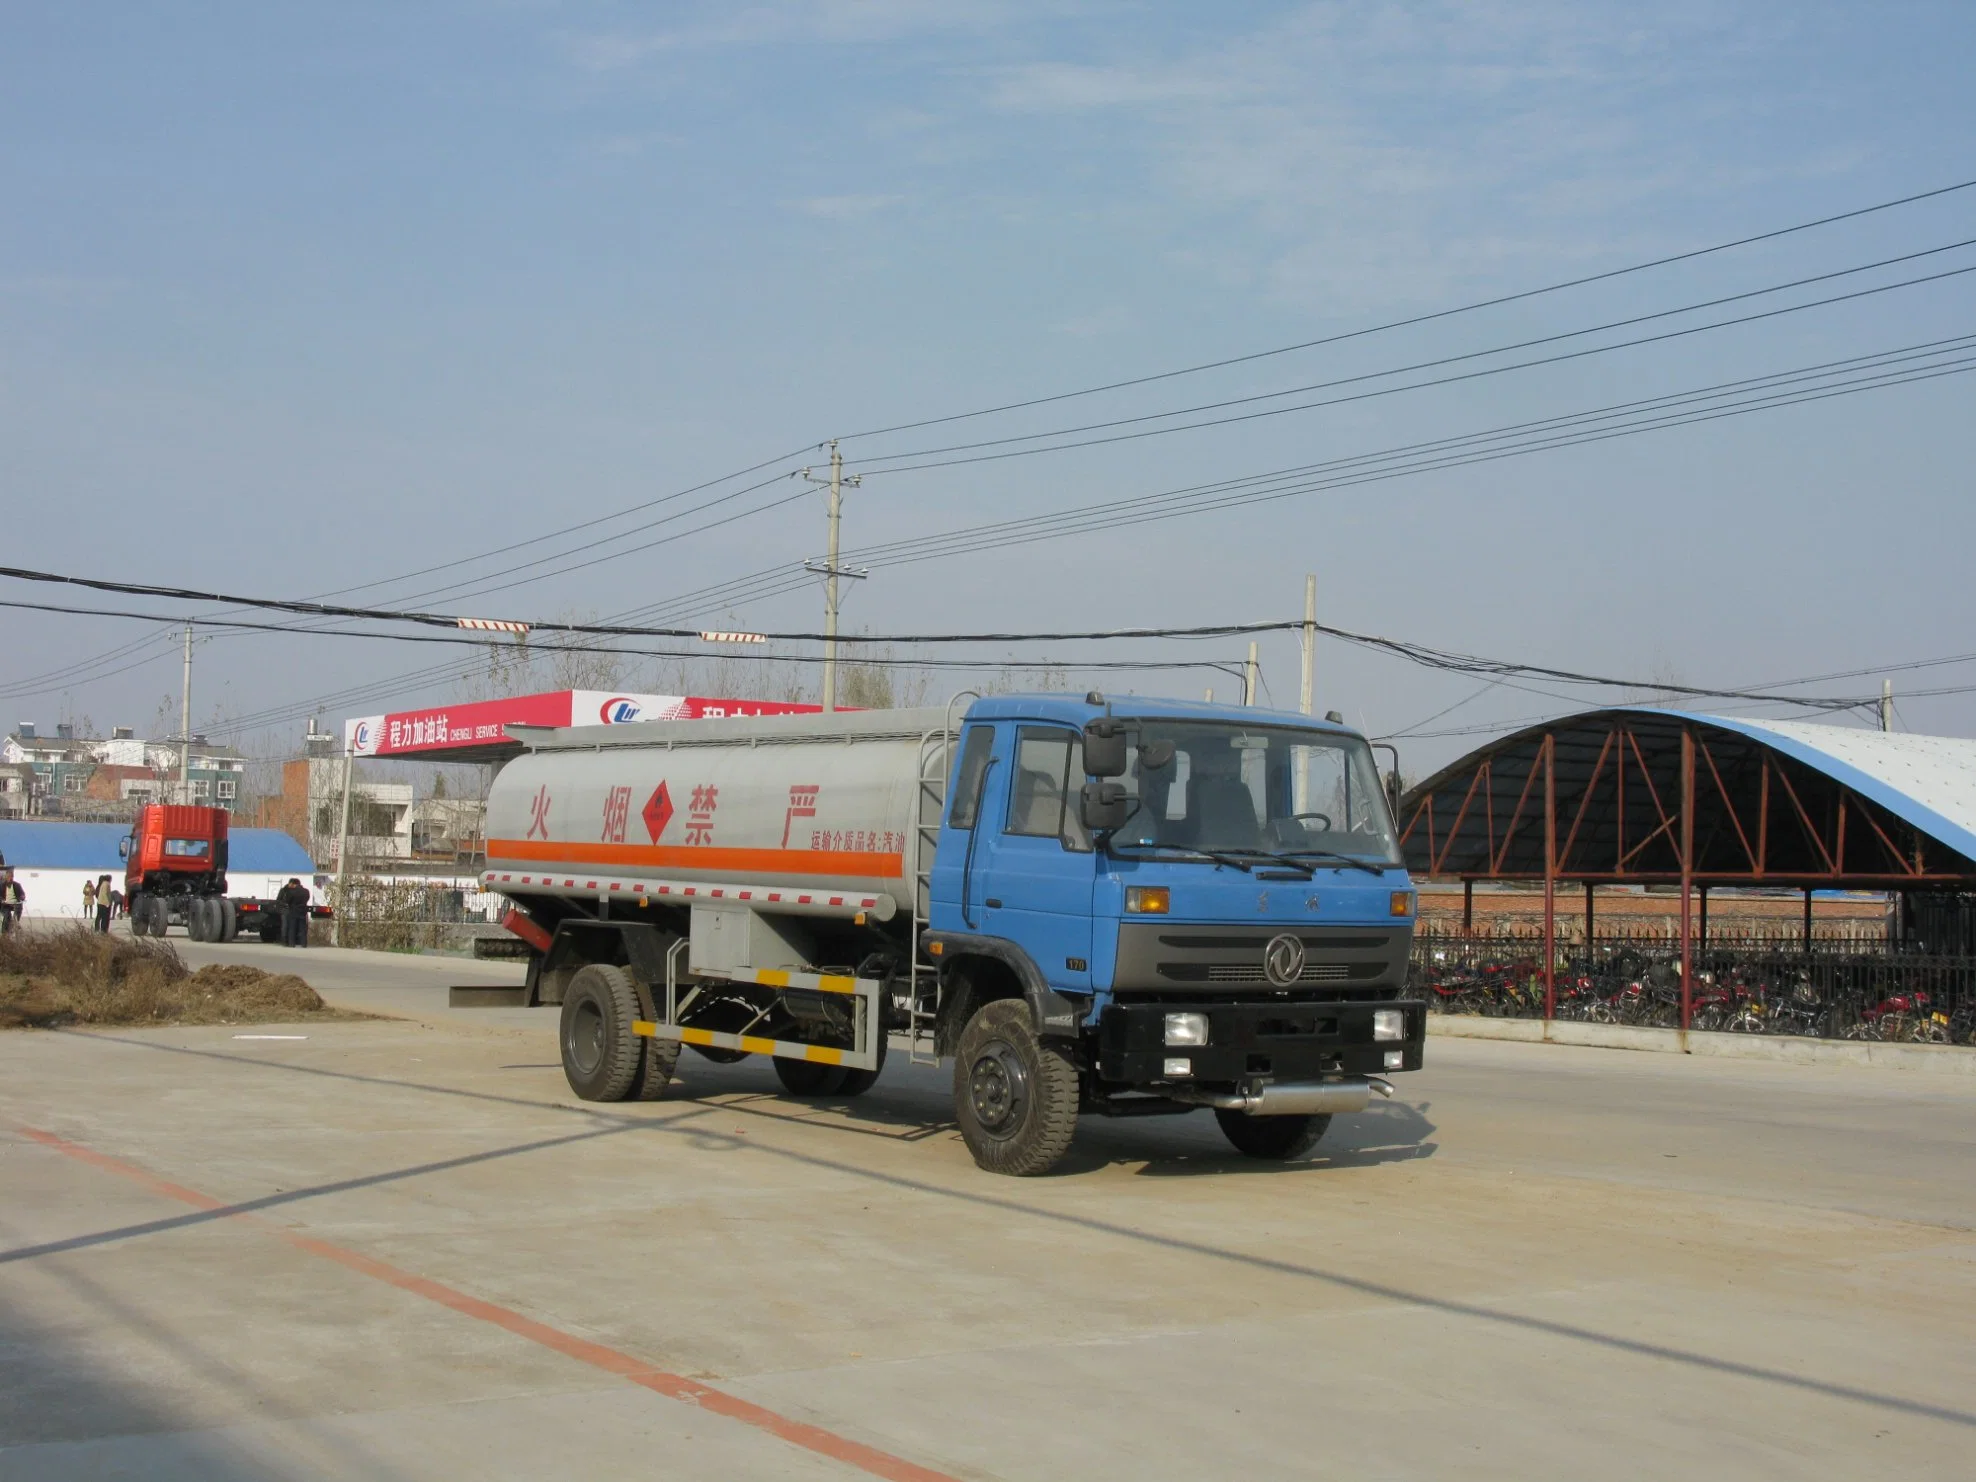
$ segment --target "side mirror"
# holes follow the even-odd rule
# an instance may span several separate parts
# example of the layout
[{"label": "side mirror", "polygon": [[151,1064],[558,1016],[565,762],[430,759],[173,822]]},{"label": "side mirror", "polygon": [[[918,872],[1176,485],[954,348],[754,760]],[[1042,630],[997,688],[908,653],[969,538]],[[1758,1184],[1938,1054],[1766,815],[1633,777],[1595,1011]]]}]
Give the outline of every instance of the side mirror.
[{"label": "side mirror", "polygon": [[1126,726],[1122,720],[1107,716],[1095,718],[1086,724],[1083,734],[1083,748],[1085,772],[1089,777],[1106,778],[1123,776],[1127,770]]},{"label": "side mirror", "polygon": [[120,839],[119,850],[120,859],[128,860],[131,852],[131,841],[128,835]]},{"label": "side mirror", "polygon": [[1123,784],[1115,781],[1093,781],[1084,784],[1081,791],[1080,816],[1085,828],[1095,833],[1118,830],[1129,820],[1131,801]]}]

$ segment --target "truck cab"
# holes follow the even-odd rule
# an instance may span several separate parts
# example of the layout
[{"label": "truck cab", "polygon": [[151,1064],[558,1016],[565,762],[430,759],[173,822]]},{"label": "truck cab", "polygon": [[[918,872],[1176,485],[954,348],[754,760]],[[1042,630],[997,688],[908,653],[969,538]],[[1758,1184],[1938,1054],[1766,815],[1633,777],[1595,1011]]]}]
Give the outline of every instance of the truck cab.
[{"label": "truck cab", "polygon": [[[1374,759],[1365,739],[1340,726],[1244,707],[1031,696],[980,700],[963,722],[934,866],[926,949],[944,962],[943,1051],[969,1060],[963,1029],[977,1001],[1021,983],[1044,1033],[1078,1045],[1082,1110],[1123,1116],[1209,1105],[1238,1147],[1263,1155],[1314,1141],[1332,1112],[1356,1110],[1387,1089],[1383,1075],[1421,1066],[1425,1007],[1404,997],[1415,903]],[[956,1075],[962,1122],[1020,1119],[1019,1099],[1037,1068],[992,1052]]]}]

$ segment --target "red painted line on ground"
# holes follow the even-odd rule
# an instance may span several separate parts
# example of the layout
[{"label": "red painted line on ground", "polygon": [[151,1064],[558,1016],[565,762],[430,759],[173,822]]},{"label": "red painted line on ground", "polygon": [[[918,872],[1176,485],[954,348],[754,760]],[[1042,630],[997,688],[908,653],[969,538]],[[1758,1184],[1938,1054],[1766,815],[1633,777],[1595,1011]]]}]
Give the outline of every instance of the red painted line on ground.
[{"label": "red painted line on ground", "polygon": [[[759,1429],[786,1442],[892,1482],[959,1482],[954,1478],[819,1427],[790,1418],[726,1392],[652,1366],[631,1355],[563,1331],[506,1308],[370,1256],[297,1232],[248,1213],[226,1215],[277,1237],[297,1249],[478,1320],[661,1395]],[[123,1177],[160,1196],[208,1212],[226,1211],[225,1202],[166,1180],[139,1166],[34,1127],[20,1126],[16,1129],[37,1143],[97,1169]]]}]

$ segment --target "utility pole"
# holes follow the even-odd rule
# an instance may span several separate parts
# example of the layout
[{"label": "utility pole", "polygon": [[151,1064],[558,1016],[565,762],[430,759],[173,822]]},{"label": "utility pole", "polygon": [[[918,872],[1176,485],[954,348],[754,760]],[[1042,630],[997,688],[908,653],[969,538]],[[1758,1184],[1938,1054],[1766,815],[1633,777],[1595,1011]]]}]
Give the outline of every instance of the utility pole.
[{"label": "utility pole", "polygon": [[1243,705],[1252,707],[1256,702],[1259,669],[1258,660],[1258,642],[1251,639],[1248,648],[1248,656],[1244,667],[1243,684]]},{"label": "utility pole", "polygon": [[190,709],[193,632],[193,625],[188,621],[184,634],[182,697],[181,769],[179,799],[180,804],[190,804],[192,800],[190,784],[190,749],[192,741]]},{"label": "utility pole", "polygon": [[1316,637],[1316,600],[1315,577],[1312,573],[1306,577],[1304,617],[1301,660],[1302,664],[1300,712],[1308,717],[1314,713],[1314,656]]},{"label": "utility pole", "polygon": [[828,443],[830,455],[828,479],[819,478],[807,467],[802,476],[811,483],[822,485],[828,488],[827,552],[824,564],[806,563],[807,568],[825,575],[825,631],[822,688],[822,707],[825,712],[836,711],[836,675],[837,641],[840,608],[839,577],[863,578],[865,572],[841,568],[839,564],[842,491],[846,484],[857,488],[861,483],[861,476],[844,477],[842,470],[842,459],[836,438]]},{"label": "utility pole", "polygon": [[1892,720],[1892,688],[1890,679],[1885,679],[1879,704],[1879,729],[1883,732],[1891,732]]},{"label": "utility pole", "polygon": [[353,774],[355,757],[346,740],[346,751],[340,819],[334,906],[332,916],[332,945],[341,947],[342,927],[347,901],[346,885]]}]

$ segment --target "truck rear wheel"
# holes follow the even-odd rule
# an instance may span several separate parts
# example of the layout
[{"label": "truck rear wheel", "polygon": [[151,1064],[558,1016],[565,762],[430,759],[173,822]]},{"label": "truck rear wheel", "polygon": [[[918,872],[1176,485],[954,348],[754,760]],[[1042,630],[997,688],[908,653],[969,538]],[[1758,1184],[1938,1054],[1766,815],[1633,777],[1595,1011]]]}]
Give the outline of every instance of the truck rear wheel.
[{"label": "truck rear wheel", "polygon": [[1078,1069],[1061,1048],[1037,1035],[1027,1003],[1020,999],[999,999],[985,1005],[971,1017],[961,1036],[955,1062],[954,1101],[960,1131],[978,1165],[987,1171],[1030,1177],[1050,1171],[1068,1149],[1074,1134],[1079,1102]]},{"label": "truck rear wheel", "polygon": [[1310,1151],[1324,1135],[1331,1121],[1331,1115],[1298,1115],[1254,1116],[1244,1112],[1217,1109],[1215,1115],[1222,1132],[1238,1151],[1252,1158],[1273,1161],[1287,1161],[1301,1156]]},{"label": "truck rear wheel", "polygon": [[799,1097],[823,1097],[837,1094],[849,1072],[842,1066],[775,1056],[773,1060],[774,1071],[785,1090],[791,1095]]},{"label": "truck rear wheel", "polygon": [[662,1095],[674,1074],[681,1047],[679,1042],[640,1037],[643,1055],[628,1098],[637,1101],[657,1101]]},{"label": "truck rear wheel", "polygon": [[220,931],[217,940],[226,943],[231,943],[236,939],[238,930],[238,921],[236,909],[231,898],[222,897],[217,900],[219,912]]},{"label": "truck rear wheel", "polygon": [[887,1040],[884,1031],[880,1030],[877,1037],[876,1053],[877,1065],[871,1070],[853,1069],[847,1070],[843,1081],[831,1094],[847,1098],[862,1095],[875,1084],[884,1066],[887,1050]]},{"label": "truck rear wheel", "polygon": [[194,942],[210,942],[217,939],[212,901],[205,897],[191,897],[187,903],[187,935]]},{"label": "truck rear wheel", "polygon": [[170,908],[167,898],[160,894],[151,893],[146,896],[146,906],[145,917],[150,935],[159,938],[166,937],[169,927]]},{"label": "truck rear wheel", "polygon": [[632,1029],[638,1008],[635,990],[628,975],[620,968],[591,963],[572,975],[562,1002],[559,1037],[563,1064],[569,1085],[581,1099],[601,1102],[623,1100],[630,1093],[642,1067],[644,1046]]}]

